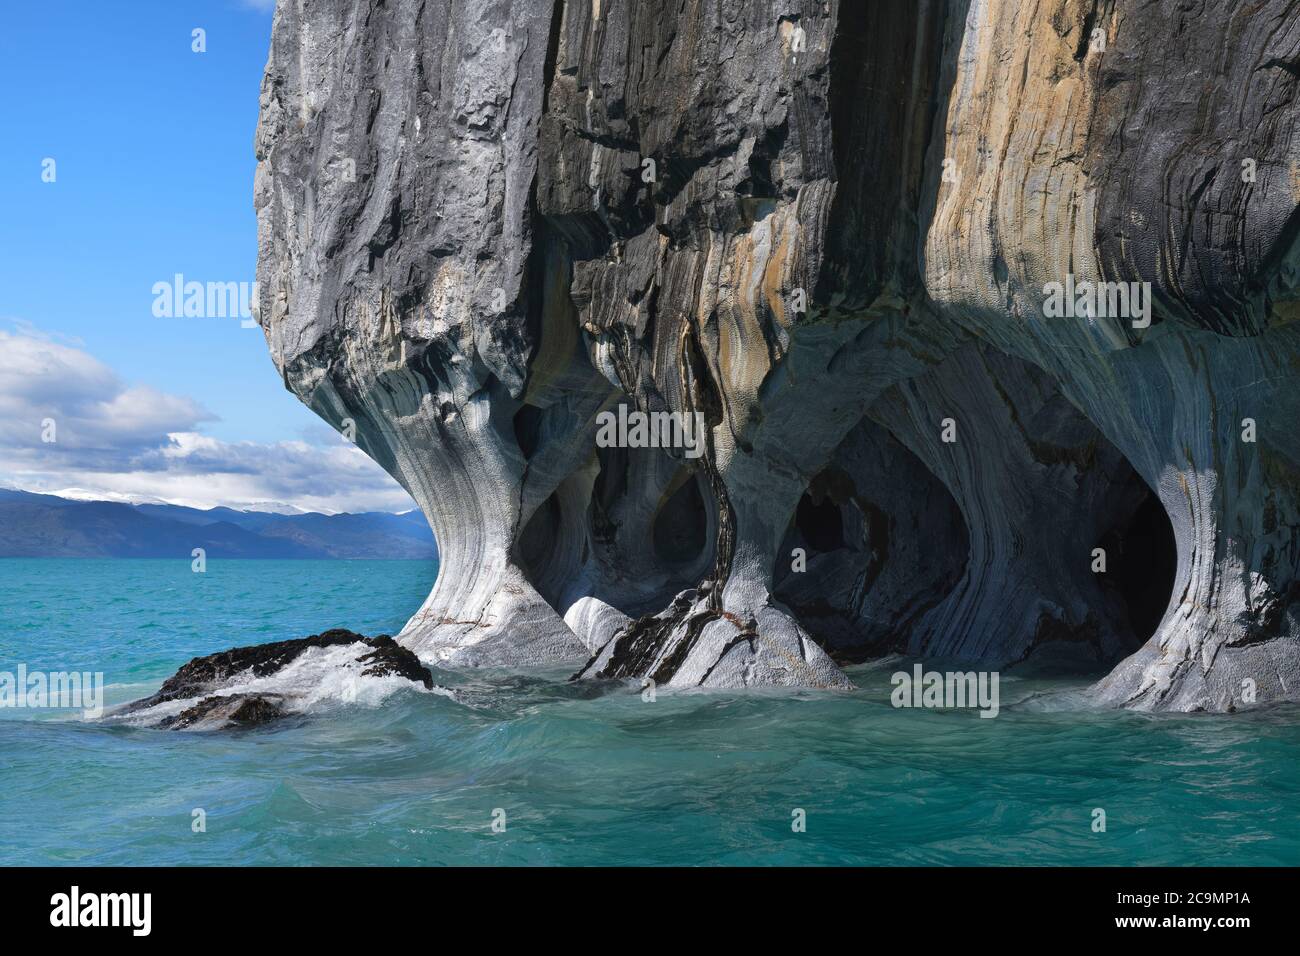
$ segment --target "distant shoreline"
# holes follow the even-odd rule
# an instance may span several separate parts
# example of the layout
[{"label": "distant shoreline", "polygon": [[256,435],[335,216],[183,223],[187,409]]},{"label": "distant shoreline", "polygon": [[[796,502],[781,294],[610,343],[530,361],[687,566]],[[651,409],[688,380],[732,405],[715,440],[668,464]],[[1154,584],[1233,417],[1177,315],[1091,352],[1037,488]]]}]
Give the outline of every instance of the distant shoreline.
[{"label": "distant shoreline", "polygon": [[204,510],[168,504],[91,501],[5,489],[0,490],[0,557],[29,559],[76,558],[204,559],[311,560],[436,560],[438,553],[431,529],[419,510],[397,514],[381,512],[327,514],[310,512],[288,514],[266,511],[243,511],[222,507]]}]

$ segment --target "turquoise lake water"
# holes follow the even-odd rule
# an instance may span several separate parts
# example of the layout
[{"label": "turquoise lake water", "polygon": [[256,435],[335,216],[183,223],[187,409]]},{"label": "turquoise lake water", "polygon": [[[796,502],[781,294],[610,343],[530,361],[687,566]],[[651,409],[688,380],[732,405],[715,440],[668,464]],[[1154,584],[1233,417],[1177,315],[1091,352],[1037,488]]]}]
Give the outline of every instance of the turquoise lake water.
[{"label": "turquoise lake water", "polygon": [[[889,702],[891,664],[854,669],[858,693],[661,693],[650,703],[628,685],[567,685],[565,672],[532,677],[434,671],[456,695],[402,690],[377,705],[343,702],[265,730],[182,733],[83,722],[61,713],[0,710],[0,860],[7,864],[1082,864],[1299,864],[1300,860],[1300,711],[1289,707],[1229,716],[1154,716],[1087,709],[1075,693],[1085,682],[1002,680],[1000,716],[982,720],[974,712],[894,709]],[[211,561],[201,576],[184,560],[0,560],[0,670],[103,670],[113,704],[148,694],[191,656],[345,626],[368,634],[395,633],[422,600],[437,568],[428,562],[336,561]],[[1092,832],[1093,808],[1106,810],[1106,833]],[[193,810],[205,811],[207,832],[192,833]],[[806,833],[791,831],[794,809],[806,812]],[[492,832],[496,810],[504,811],[505,831]]]}]

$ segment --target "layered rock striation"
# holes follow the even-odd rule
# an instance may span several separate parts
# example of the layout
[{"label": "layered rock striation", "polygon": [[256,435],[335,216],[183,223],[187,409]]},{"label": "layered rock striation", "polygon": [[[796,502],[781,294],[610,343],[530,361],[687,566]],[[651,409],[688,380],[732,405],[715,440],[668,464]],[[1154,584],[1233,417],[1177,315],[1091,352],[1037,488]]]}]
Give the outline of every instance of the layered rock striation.
[{"label": "layered rock striation", "polygon": [[[1191,5],[1170,0],[883,0],[867,3],[809,0],[386,2],[302,1],[278,5],[257,133],[260,321],[286,386],[395,476],[427,514],[440,548],[439,580],[397,640],[425,660],[453,665],[571,666],[575,674],[681,686],[850,686],[839,665],[895,652],[996,667],[1039,665],[1102,673],[1097,699],[1146,709],[1221,710],[1300,696],[1297,587],[1296,284],[1300,22],[1280,0]],[[646,417],[651,429],[602,440],[610,414]],[[644,440],[667,422],[701,423],[696,440]]]}]

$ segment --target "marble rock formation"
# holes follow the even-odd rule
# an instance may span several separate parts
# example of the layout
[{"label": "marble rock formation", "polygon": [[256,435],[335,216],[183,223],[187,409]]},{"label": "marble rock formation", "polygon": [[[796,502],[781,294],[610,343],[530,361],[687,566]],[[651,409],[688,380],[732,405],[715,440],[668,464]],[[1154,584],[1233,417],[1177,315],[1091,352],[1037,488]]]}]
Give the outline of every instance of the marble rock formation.
[{"label": "marble rock formation", "polygon": [[[285,385],[398,479],[427,514],[441,548],[438,581],[397,640],[429,663],[570,667],[578,676],[652,680],[664,686],[850,686],[839,664],[899,652],[998,668],[1036,663],[1105,673],[1097,699],[1146,709],[1221,710],[1300,696],[1298,359],[1296,86],[1300,79],[1300,22],[1281,0],[1189,4],[1172,0],[700,0],[498,0],[483,2],[300,0],[278,4],[257,129],[260,320]],[[609,412],[704,422],[700,444],[596,440]]]}]

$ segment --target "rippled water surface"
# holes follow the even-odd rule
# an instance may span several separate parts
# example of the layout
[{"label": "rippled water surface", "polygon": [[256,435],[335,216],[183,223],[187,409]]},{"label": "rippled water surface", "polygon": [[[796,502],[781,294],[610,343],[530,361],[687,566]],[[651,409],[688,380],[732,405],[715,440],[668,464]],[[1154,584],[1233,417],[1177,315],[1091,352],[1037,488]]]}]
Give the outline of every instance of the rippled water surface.
[{"label": "rippled water surface", "polygon": [[[526,678],[502,674],[434,672],[446,692],[400,691],[378,703],[335,701],[270,729],[201,734],[106,726],[33,711],[0,710],[0,860],[6,863],[159,864],[537,864],[869,863],[874,864],[1300,864],[1300,713],[1290,707],[1229,717],[1145,715],[1087,710],[1073,693],[1082,683],[1002,679],[1002,713],[994,720],[966,712],[894,709],[889,703],[891,665],[855,669],[857,693],[661,693],[650,703],[629,685],[568,685],[565,672]],[[114,703],[144,695],[193,655],[345,626],[370,634],[396,631],[421,602],[436,568],[425,562],[224,561],[192,575],[187,561],[0,560],[0,668],[103,670]],[[1092,833],[1093,808],[1106,810],[1107,832]],[[806,810],[807,832],[791,832],[794,809]],[[194,809],[206,811],[206,833],[191,832]],[[504,811],[505,833],[491,830],[496,810]]]}]

